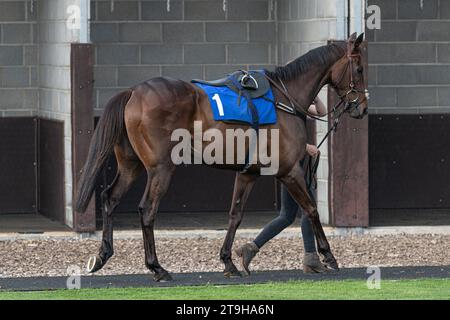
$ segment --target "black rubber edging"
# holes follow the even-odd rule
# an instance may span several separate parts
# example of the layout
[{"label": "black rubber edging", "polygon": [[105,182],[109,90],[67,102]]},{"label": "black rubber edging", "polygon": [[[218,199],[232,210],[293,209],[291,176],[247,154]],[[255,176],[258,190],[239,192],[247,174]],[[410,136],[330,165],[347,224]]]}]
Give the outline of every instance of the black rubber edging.
[{"label": "black rubber edging", "polygon": [[[273,271],[265,271],[253,272],[250,276],[246,276],[239,278],[225,278],[221,272],[179,273],[172,274],[173,281],[167,282],[154,282],[151,274],[139,274],[96,276],[81,276],[81,288],[92,288],[161,287],[217,285],[258,284],[256,283],[281,282],[300,280],[318,281],[325,280],[346,280],[350,279],[359,280],[367,280],[372,273],[366,268],[346,268],[336,272],[332,272],[324,274],[306,274],[299,270]],[[68,277],[59,277],[34,277],[12,278],[0,278],[0,290],[15,291],[40,291],[49,290],[66,289]],[[450,278],[450,266],[410,266],[406,267],[381,267],[381,280],[404,279],[433,278]]]}]

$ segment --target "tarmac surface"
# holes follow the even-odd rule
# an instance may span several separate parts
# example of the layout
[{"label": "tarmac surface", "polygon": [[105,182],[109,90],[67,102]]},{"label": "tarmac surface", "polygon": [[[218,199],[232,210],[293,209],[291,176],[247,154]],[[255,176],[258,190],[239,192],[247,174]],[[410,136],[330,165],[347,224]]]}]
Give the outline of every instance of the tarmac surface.
[{"label": "tarmac surface", "polygon": [[[177,273],[171,274],[174,280],[169,282],[154,282],[151,274],[125,275],[97,276],[81,276],[81,288],[101,288],[152,287],[195,286],[210,284],[208,285],[224,285],[251,284],[273,282],[284,282],[292,280],[321,281],[319,280],[345,280],[349,279],[362,280],[367,280],[369,276],[373,274],[373,270],[371,271],[366,268],[347,268],[342,269],[338,272],[331,272],[324,274],[305,274],[299,270],[275,271],[264,271],[254,272],[249,276],[244,276],[240,278],[225,278],[222,273],[216,272],[194,273]],[[67,288],[68,277],[29,277],[27,278],[4,278],[0,279],[0,290],[17,291],[37,291],[63,289]],[[410,266],[408,267],[380,267],[381,280],[431,278],[450,278],[450,266]]]}]

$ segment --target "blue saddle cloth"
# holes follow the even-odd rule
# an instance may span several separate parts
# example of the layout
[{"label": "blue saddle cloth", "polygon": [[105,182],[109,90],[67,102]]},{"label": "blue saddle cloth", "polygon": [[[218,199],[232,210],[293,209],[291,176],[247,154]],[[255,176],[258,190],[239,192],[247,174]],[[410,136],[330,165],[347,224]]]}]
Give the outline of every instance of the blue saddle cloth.
[{"label": "blue saddle cloth", "polygon": [[[225,86],[214,86],[198,83],[193,83],[205,91],[209,98],[209,100],[215,121],[223,121],[242,122],[251,125],[252,123],[252,114],[245,97],[241,96],[239,102],[239,95],[235,92]],[[274,98],[271,88],[263,97],[251,99],[259,115],[259,125],[265,125],[276,123],[277,119],[274,103],[273,104]]]}]

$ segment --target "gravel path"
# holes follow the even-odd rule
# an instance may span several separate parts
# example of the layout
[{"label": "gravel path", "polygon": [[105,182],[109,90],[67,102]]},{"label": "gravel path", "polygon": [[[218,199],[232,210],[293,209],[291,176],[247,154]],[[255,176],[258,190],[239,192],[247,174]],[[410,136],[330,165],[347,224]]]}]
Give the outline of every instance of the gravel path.
[{"label": "gravel path", "polygon": [[[329,237],[331,247],[341,267],[393,266],[450,265],[450,235],[398,235],[392,236],[356,235],[341,237]],[[85,265],[88,257],[98,251],[99,241],[93,240],[18,240],[14,241],[0,241],[0,277],[47,276],[66,276],[68,266],[76,265],[82,268],[82,274],[86,274]],[[171,272],[189,272],[222,271],[223,266],[217,257],[222,243],[222,239],[192,238],[161,238],[157,239],[158,258],[161,264]],[[303,253],[302,242],[297,238],[281,238],[272,240],[260,252],[252,263],[252,270],[279,270],[300,269]],[[146,273],[142,240],[115,240],[115,254],[104,268],[96,274],[102,275]],[[235,245],[243,244],[250,239],[237,238]]]}]

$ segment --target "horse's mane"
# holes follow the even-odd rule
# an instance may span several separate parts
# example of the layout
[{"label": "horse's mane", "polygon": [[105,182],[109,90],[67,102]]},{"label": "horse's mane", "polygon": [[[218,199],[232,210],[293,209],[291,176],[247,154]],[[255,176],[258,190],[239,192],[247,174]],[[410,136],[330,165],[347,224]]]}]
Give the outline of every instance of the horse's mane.
[{"label": "horse's mane", "polygon": [[280,79],[286,81],[288,81],[296,78],[300,75],[308,71],[312,66],[323,65],[331,66],[331,63],[335,63],[336,59],[341,57],[345,54],[345,49],[337,44],[330,44],[313,49],[291,62],[284,66],[277,66],[274,71],[270,71],[266,70],[266,74],[273,79]]}]

